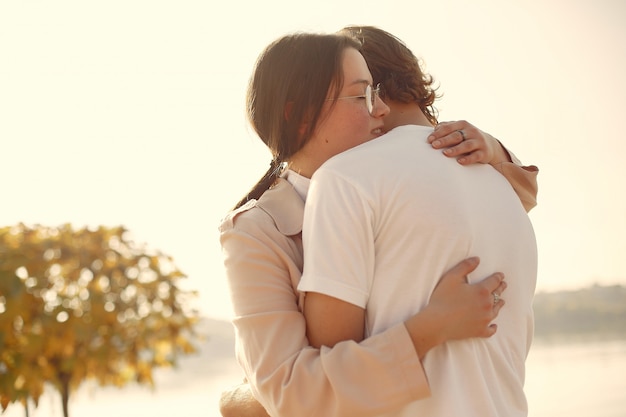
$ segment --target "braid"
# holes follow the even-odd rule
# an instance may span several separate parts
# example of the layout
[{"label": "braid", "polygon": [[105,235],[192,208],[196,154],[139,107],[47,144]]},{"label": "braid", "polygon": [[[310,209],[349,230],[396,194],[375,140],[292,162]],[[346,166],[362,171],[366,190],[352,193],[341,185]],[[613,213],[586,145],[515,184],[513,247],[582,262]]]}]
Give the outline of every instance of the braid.
[{"label": "braid", "polygon": [[239,208],[247,202],[254,199],[258,200],[264,192],[270,188],[276,181],[279,177],[282,171],[283,163],[276,158],[273,158],[271,162],[268,170],[252,189],[248,193],[245,197],[240,200],[232,210]]}]

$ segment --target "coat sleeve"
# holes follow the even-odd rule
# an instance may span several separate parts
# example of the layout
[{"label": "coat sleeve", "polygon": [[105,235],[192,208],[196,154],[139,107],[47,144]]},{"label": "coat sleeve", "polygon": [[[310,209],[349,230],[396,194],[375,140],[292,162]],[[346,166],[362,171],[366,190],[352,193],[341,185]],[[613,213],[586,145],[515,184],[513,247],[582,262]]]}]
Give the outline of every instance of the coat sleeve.
[{"label": "coat sleeve", "polygon": [[225,265],[235,316],[233,320],[236,336],[236,355],[255,396],[272,416],[322,416],[326,417],[356,415],[363,417],[379,415],[431,395],[425,374],[404,324],[397,325],[360,343],[345,341],[331,348],[314,349],[307,344],[305,319],[298,307],[298,299],[290,270],[287,237],[278,233],[273,225],[263,226],[262,222],[241,220],[239,227],[227,227],[221,229],[221,242],[225,258]]},{"label": "coat sleeve", "polygon": [[537,205],[537,198],[538,190],[537,177],[539,170],[535,165],[524,166],[511,151],[507,149],[502,145],[504,150],[508,153],[512,162],[504,162],[494,165],[495,169],[502,174],[511,185],[521,201],[526,211],[528,212]]}]

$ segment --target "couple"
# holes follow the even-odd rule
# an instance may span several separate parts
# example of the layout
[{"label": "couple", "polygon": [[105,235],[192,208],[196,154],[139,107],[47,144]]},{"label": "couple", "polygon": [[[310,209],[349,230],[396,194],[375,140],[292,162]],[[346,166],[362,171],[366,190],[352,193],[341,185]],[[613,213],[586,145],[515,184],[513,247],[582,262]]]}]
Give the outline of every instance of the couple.
[{"label": "couple", "polygon": [[[274,155],[267,174],[220,226],[226,268],[235,314],[236,354],[249,382],[224,394],[221,409],[224,416],[271,415],[375,416],[380,415],[527,415],[523,391],[524,363],[532,335],[531,301],[536,277],[536,251],[532,229],[525,212],[534,206],[536,168],[515,164],[499,142],[464,121],[435,125],[433,81],[422,73],[414,56],[398,39],[375,27],[348,28],[335,35],[295,34],[281,38],[268,46],[258,60],[248,91],[248,113],[252,126]],[[377,95],[380,82],[383,101]],[[432,148],[444,150],[445,158]]]}]

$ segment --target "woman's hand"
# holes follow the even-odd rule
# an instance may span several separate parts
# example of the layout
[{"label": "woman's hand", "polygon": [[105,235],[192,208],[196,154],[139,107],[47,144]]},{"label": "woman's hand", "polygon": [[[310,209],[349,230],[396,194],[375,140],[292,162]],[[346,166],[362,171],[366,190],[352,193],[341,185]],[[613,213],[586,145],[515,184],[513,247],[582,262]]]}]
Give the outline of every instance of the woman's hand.
[{"label": "woman's hand", "polygon": [[425,308],[404,323],[410,334],[419,357],[423,359],[427,351],[434,347],[447,341],[463,339],[474,337],[491,337],[497,330],[497,326],[492,323],[505,303],[501,296],[507,286],[502,273],[495,273],[475,284],[468,284],[466,276],[478,266],[480,260],[476,257],[464,260],[443,275],[432,294],[428,304]]},{"label": "woman's hand", "polygon": [[428,137],[428,142],[436,149],[442,149],[444,154],[449,157],[456,157],[458,162],[462,165],[467,165],[475,163],[488,163],[492,165],[504,162],[510,162],[510,157],[499,141],[487,133],[480,130],[466,121],[441,122],[434,128],[434,132]]},{"label": "woman's hand", "polygon": [[478,266],[480,260],[476,257],[472,257],[461,262],[444,274],[434,290],[427,307],[435,310],[444,319],[442,331],[445,341],[455,340],[476,337],[489,337],[496,333],[497,326],[491,323],[497,316],[504,303],[501,296],[507,285],[503,274],[498,272],[475,284],[468,284],[466,276]]}]

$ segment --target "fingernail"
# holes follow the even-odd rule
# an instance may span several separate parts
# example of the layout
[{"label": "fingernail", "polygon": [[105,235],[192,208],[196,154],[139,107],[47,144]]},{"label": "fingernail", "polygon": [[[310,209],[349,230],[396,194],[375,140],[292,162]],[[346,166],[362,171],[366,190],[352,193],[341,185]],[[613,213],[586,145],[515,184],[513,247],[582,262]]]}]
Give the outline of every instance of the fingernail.
[{"label": "fingernail", "polygon": [[448,148],[444,150],[443,153],[447,154],[447,155],[452,153],[454,151],[450,148]]},{"label": "fingernail", "polygon": [[440,140],[434,140],[436,141],[432,142],[432,145],[437,148],[441,146],[441,144],[442,144]]},{"label": "fingernail", "polygon": [[465,158],[459,158],[458,161],[461,165],[462,164],[466,163],[467,159]]}]

